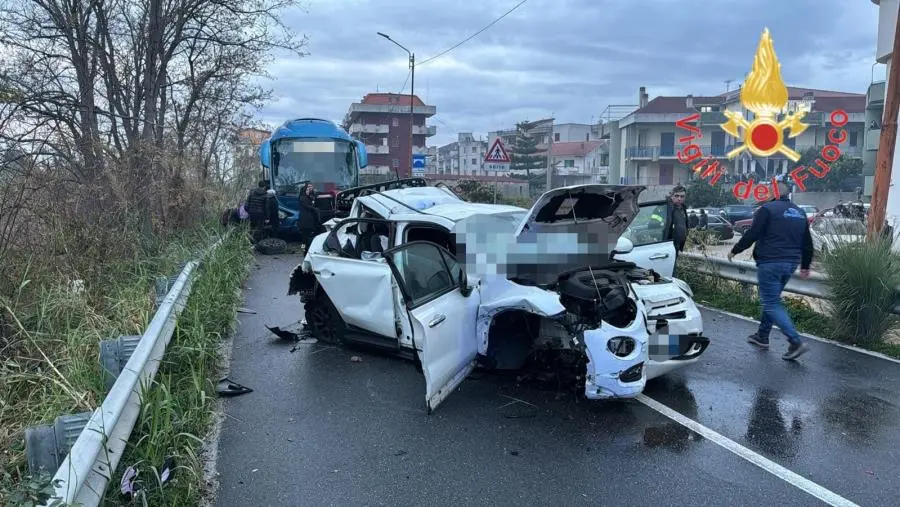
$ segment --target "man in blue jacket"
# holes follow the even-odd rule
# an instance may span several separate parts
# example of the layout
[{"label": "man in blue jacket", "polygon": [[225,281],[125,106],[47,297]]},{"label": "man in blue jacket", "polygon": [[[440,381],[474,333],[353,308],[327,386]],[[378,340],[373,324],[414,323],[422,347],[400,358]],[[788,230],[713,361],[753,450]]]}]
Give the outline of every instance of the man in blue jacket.
[{"label": "man in blue jacket", "polygon": [[764,349],[769,348],[769,334],[774,323],[786,335],[790,345],[787,351],[782,357],[786,360],[794,360],[807,351],[808,347],[797,332],[781,300],[781,293],[798,266],[802,277],[808,277],[813,255],[813,245],[806,213],[788,199],[789,188],[784,182],[778,182],[779,197],[761,206],[755,213],[751,227],[741,238],[728,255],[729,260],[755,243],[753,257],[757,264],[758,286],[763,315],[757,332],[748,338],[748,342]]}]

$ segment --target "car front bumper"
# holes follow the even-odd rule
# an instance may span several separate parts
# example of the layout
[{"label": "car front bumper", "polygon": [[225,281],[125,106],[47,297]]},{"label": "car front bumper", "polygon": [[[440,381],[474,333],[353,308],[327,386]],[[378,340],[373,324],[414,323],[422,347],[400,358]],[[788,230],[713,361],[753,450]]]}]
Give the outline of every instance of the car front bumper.
[{"label": "car front bumper", "polygon": [[653,295],[648,294],[644,301],[647,313],[649,340],[646,370],[648,379],[652,379],[697,362],[700,356],[704,353],[710,342],[708,337],[703,336],[703,323],[700,311],[691,299],[674,284],[666,286],[656,286]]},{"label": "car front bumper", "polygon": [[[647,349],[649,337],[643,317],[639,317],[626,328],[617,328],[604,322],[600,329],[584,331],[585,351],[588,359],[585,382],[585,397],[591,399],[634,398],[642,392],[647,382],[646,367]],[[610,349],[609,342],[616,338],[633,340],[634,347],[629,354],[622,357],[616,355]]]}]

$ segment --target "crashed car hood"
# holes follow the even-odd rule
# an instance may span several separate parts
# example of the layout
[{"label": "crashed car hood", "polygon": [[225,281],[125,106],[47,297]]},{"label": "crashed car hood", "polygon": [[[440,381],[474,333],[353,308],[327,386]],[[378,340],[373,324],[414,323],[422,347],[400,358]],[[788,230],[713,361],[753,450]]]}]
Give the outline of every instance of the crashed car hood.
[{"label": "crashed car hood", "polygon": [[518,218],[514,229],[509,220],[513,214],[474,215],[456,223],[454,230],[457,235],[458,253],[464,253],[467,271],[487,275],[504,273],[511,279],[537,285],[555,282],[559,273],[584,266],[601,264],[608,262],[619,238],[639,213],[638,196],[647,187],[614,185],[579,185],[554,189],[543,194],[523,218]]}]

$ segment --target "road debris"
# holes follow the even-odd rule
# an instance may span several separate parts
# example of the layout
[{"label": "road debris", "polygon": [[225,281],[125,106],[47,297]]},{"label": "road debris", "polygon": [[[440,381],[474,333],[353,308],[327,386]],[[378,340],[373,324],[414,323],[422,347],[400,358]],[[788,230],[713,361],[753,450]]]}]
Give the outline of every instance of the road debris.
[{"label": "road debris", "polygon": [[247,308],[240,307],[242,308],[238,308],[237,313],[252,314],[256,314],[258,313],[254,310]]},{"label": "road debris", "polygon": [[291,331],[283,330],[280,327],[276,326],[275,327],[265,326],[266,328],[281,339],[289,341],[300,341],[300,335],[297,333]]},{"label": "road debris", "polygon": [[359,356],[352,356],[350,359],[351,362],[362,362],[362,358]]},{"label": "road debris", "polygon": [[253,389],[247,387],[237,383],[225,377],[219,380],[216,389],[217,393],[221,396],[236,396],[253,392]]}]

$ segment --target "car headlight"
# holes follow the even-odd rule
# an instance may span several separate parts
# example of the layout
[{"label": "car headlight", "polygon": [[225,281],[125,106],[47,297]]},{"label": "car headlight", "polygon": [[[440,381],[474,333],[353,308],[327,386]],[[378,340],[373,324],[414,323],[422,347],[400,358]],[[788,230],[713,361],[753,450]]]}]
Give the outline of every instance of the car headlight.
[{"label": "car headlight", "polygon": [[279,210],[278,215],[278,216],[280,220],[284,220],[288,215],[283,211]]},{"label": "car headlight", "polygon": [[688,284],[682,280],[675,278],[671,278],[672,282],[683,292],[690,298],[693,299],[693,294],[692,290]]}]

